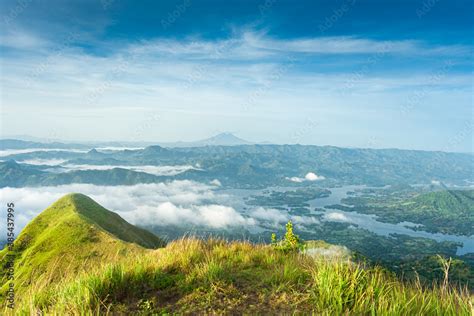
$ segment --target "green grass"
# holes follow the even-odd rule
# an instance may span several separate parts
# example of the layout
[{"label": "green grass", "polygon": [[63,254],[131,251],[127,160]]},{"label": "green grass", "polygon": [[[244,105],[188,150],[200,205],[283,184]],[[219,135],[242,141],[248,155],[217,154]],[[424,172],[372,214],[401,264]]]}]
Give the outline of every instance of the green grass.
[{"label": "green grass", "polygon": [[[116,214],[105,209],[88,197],[80,194],[69,194],[60,199],[39,215],[26,226],[16,240],[13,254],[15,258],[15,287],[18,293],[27,290],[35,283],[37,278],[47,273],[51,281],[58,281],[71,274],[75,274],[92,266],[117,260],[121,257],[144,252],[145,248],[154,248],[165,245],[163,241],[149,232],[131,225]],[[8,286],[5,281],[6,269],[2,264],[0,270],[0,277],[2,284],[0,291],[0,301],[4,298],[5,290]],[[8,252],[6,248],[0,251],[0,259],[2,263]]]},{"label": "green grass", "polygon": [[[194,238],[183,238],[158,249],[147,249],[141,246],[162,246],[162,241],[123,221],[85,196],[76,194],[64,197],[42,213],[27,226],[16,241],[16,314],[25,315],[36,314],[55,315],[158,314],[315,314],[336,315],[340,314],[373,315],[471,315],[473,310],[471,293],[464,289],[455,289],[448,284],[425,287],[418,282],[402,282],[386,270],[353,262],[348,256],[340,259],[305,255],[298,251],[283,251],[274,246],[244,242],[229,242],[218,239],[203,240]],[[307,243],[307,247],[329,249],[331,245],[317,241]],[[12,314],[8,309],[3,308],[1,314]],[[5,250],[0,253],[0,259],[4,260]],[[0,304],[5,299],[0,296]],[[1,290],[5,294],[5,285]]]},{"label": "green grass", "polygon": [[406,315],[471,315],[472,302],[468,292],[446,287],[423,288],[419,283],[402,283],[389,273],[379,267],[367,267],[348,261],[333,261],[320,257],[314,258],[295,252],[285,253],[267,245],[242,242],[228,242],[221,240],[202,240],[190,238],[172,242],[166,248],[153,250],[100,267],[59,283],[45,285],[24,299],[23,313],[74,314],[158,313],[267,314],[283,313],[352,314]]}]

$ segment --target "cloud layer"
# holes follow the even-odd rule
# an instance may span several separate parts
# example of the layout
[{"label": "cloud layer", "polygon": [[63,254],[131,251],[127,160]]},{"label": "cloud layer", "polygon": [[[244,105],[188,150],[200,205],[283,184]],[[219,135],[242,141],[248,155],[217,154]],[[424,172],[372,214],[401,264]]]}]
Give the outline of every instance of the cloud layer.
[{"label": "cloud layer", "polygon": [[8,149],[0,150],[0,157],[4,157],[6,156],[20,154],[36,152],[41,151],[54,151],[69,152],[86,153],[87,151],[88,150],[70,149],[60,149],[40,148],[29,148],[27,149]]},{"label": "cloud layer", "polygon": [[158,176],[173,176],[184,172],[190,170],[199,170],[199,169],[189,165],[171,166],[157,166],[149,165],[137,166],[115,165],[89,165],[67,164],[63,164],[60,168],[64,171],[89,170],[110,170],[116,168],[128,169],[129,170],[151,174]]},{"label": "cloud layer", "polygon": [[226,229],[242,227],[249,229],[259,226],[270,227],[279,227],[290,219],[299,225],[319,223],[315,218],[306,216],[294,216],[279,210],[256,207],[243,210],[241,198],[217,191],[218,185],[217,181],[212,181],[209,185],[187,180],[166,183],[150,184],[141,184],[130,186],[98,186],[86,184],[75,184],[52,187],[24,188],[0,188],[0,199],[3,204],[12,201],[16,204],[17,218],[16,228],[21,229],[35,216],[42,210],[67,193],[76,192],[86,194],[105,207],[116,212],[133,224],[162,226],[175,225],[183,227],[196,226],[220,229]]}]

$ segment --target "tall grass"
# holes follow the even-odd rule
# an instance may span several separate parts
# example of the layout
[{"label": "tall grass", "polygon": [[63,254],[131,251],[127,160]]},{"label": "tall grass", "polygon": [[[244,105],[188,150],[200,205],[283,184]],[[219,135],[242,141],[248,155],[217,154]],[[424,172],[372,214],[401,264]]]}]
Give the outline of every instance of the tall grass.
[{"label": "tall grass", "polygon": [[49,284],[47,279],[37,282],[36,286],[24,299],[19,313],[31,314],[41,312],[47,314],[101,315],[114,313],[235,313],[266,314],[271,313],[336,314],[409,315],[471,315],[473,311],[472,298],[467,290],[455,290],[448,285],[425,288],[418,282],[402,283],[387,271],[377,267],[368,267],[349,261],[326,260],[322,257],[314,258],[294,252],[285,253],[264,245],[256,245],[245,242],[228,242],[216,239],[204,240],[193,238],[184,238],[169,244],[166,248],[155,250],[100,267],[77,276],[71,276],[58,284]]}]

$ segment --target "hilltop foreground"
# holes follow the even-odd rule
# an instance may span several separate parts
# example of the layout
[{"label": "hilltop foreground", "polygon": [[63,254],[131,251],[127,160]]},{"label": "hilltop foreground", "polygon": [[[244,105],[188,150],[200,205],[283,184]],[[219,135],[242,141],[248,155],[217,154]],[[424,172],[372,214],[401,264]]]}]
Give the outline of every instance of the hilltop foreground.
[{"label": "hilltop foreground", "polygon": [[[162,249],[163,243],[158,237],[127,223],[116,214],[105,209],[84,195],[74,194],[63,197],[33,220],[23,231],[15,242],[16,313],[33,314],[93,314],[120,313],[145,314],[162,313],[235,314],[248,313],[253,314],[300,313],[335,314],[446,315],[471,315],[472,302],[468,292],[454,289],[446,285],[426,288],[416,283],[404,283],[379,267],[365,266],[345,257],[326,257],[323,251],[314,251],[312,257],[296,251],[282,251],[269,245],[186,238],[171,242]],[[7,248],[0,252],[2,284],[6,284],[5,259]],[[0,296],[1,304],[5,307],[5,285]],[[321,242],[311,244],[329,247]],[[6,314],[11,311],[1,308]]]}]

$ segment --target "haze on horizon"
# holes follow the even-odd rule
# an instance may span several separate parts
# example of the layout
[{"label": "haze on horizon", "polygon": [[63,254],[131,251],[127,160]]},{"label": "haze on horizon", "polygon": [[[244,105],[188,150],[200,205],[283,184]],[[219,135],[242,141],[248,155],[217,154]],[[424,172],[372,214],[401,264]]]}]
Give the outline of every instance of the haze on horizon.
[{"label": "haze on horizon", "polygon": [[24,135],[69,141],[116,141],[161,142],[194,141],[230,131],[240,138],[254,142],[293,143],[349,147],[394,148],[473,152],[472,37],[473,1],[352,1],[270,1],[201,1],[199,5],[187,0],[161,2],[145,1],[140,5],[128,0],[49,1],[47,7],[44,2],[7,0],[1,3],[0,59],[1,71],[1,136]]}]

